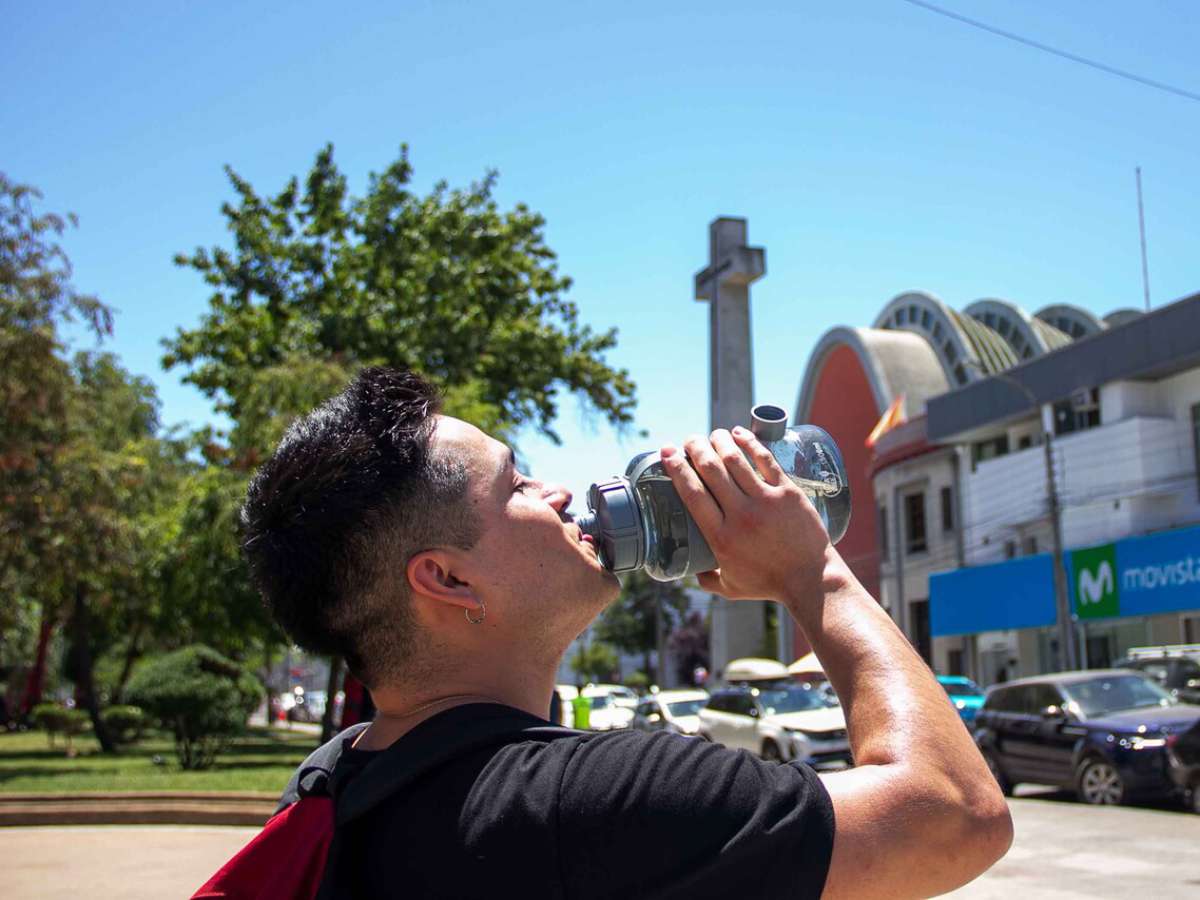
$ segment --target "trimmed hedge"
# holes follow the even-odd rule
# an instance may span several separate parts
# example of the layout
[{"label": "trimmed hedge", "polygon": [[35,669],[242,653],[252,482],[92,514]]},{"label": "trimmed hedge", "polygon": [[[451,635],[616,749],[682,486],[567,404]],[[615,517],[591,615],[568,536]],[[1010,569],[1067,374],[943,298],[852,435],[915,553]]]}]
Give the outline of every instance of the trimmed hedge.
[{"label": "trimmed hedge", "polygon": [[255,676],[236,662],[203,645],[193,645],[163,656],[147,664],[130,680],[127,698],[173,733],[177,756],[183,769],[208,769],[231,739],[244,731],[246,721],[262,699],[263,689]]},{"label": "trimmed hedge", "polygon": [[144,713],[139,707],[130,705],[119,705],[106,708],[100,714],[101,719],[109,731],[114,741],[119,744],[132,744],[141,738],[146,724],[146,717]]},{"label": "trimmed hedge", "polygon": [[56,704],[44,703],[33,707],[32,714],[36,726],[47,733],[49,745],[54,748],[54,738],[57,733],[66,736],[68,753],[72,752],[72,737],[88,729],[89,721],[87,713],[82,710],[60,706]]}]

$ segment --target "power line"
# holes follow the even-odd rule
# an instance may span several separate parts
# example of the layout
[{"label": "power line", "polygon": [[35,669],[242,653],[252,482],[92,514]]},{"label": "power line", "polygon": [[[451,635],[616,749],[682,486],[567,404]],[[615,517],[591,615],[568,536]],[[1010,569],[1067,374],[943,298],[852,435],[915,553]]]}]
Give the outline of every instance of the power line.
[{"label": "power line", "polygon": [[1090,59],[1062,50],[970,18],[921,0],[903,0],[910,4],[985,31],[1062,58],[1091,67],[1100,71],[1192,100],[1200,102],[1200,94],[1157,81]]}]

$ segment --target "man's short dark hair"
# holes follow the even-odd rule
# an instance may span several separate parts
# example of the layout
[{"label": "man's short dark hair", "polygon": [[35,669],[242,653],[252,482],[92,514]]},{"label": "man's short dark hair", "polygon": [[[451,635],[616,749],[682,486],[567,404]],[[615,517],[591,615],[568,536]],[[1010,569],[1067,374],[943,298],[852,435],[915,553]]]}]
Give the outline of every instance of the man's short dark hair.
[{"label": "man's short dark hair", "polygon": [[410,673],[419,656],[406,571],[407,560],[416,552],[440,546],[472,548],[479,534],[465,502],[469,475],[460,458],[430,450],[441,400],[434,386],[413,372],[377,367],[365,369],[339,394],[290,426],[275,452],[252,479],[241,515],[243,546],[255,580],[276,620],[299,646],[316,653],[344,657],[350,670],[371,687]]}]

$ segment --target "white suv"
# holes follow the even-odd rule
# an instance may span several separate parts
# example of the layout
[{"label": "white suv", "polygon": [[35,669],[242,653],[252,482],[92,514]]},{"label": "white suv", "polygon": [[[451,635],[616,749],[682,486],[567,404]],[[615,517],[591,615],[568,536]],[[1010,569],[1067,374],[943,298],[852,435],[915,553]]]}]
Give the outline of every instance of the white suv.
[{"label": "white suv", "polygon": [[842,767],[852,763],[843,711],[822,691],[806,685],[793,685],[782,687],[760,688],[735,688],[714,693],[700,715],[699,736],[729,747],[749,750],[765,759],[783,761],[799,760],[818,768]]},{"label": "white suv", "polygon": [[708,693],[702,690],[669,690],[658,692],[642,700],[636,710],[632,725],[635,730],[654,731],[663,730],[681,734],[696,735],[699,725],[699,713],[709,698]]}]

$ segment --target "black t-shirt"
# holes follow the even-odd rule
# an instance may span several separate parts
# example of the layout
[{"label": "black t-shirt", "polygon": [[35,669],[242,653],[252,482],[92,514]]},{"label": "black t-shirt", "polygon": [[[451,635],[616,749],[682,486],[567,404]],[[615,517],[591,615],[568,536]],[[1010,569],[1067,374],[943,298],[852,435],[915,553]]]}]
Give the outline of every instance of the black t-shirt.
[{"label": "black t-shirt", "polygon": [[[433,769],[342,828],[336,881],[339,895],[367,898],[458,898],[471,897],[596,898],[819,897],[826,878],[834,836],[833,804],[815,772],[800,763],[767,763],[747,753],[672,733],[622,732],[570,735],[550,741],[517,739],[464,753]],[[437,739],[439,731],[449,740],[467,717],[495,707],[475,705],[454,708],[423,722],[397,742]],[[387,752],[345,749],[335,771],[334,781],[354,779]]]}]

